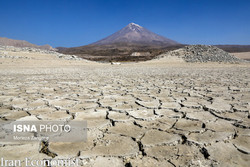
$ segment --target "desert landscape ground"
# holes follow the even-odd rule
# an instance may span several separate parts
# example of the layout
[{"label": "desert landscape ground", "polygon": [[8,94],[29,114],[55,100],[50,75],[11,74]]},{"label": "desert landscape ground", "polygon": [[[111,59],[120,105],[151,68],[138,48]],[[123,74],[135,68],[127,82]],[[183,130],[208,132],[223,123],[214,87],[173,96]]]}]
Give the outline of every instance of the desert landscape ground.
[{"label": "desert landscape ground", "polygon": [[250,52],[243,52],[239,53],[234,53],[234,54],[236,57],[250,61]]},{"label": "desert landscape ground", "polygon": [[68,158],[73,159],[80,158],[81,166],[98,167],[105,167],[109,166],[122,167],[184,166],[214,166],[223,167],[232,166],[247,167],[250,163],[250,72],[250,63],[188,63],[178,57],[168,56],[144,62],[130,63],[121,63],[121,65],[112,65],[108,63],[99,63],[52,53],[43,52],[6,50],[2,48],[0,54],[0,116],[2,121],[47,120],[60,120],[65,121],[86,120],[88,125],[87,142],[75,143],[49,142],[46,147],[47,151],[43,151],[43,142],[28,143],[0,142],[0,156],[9,159],[24,159],[28,157],[35,159],[63,159]]}]

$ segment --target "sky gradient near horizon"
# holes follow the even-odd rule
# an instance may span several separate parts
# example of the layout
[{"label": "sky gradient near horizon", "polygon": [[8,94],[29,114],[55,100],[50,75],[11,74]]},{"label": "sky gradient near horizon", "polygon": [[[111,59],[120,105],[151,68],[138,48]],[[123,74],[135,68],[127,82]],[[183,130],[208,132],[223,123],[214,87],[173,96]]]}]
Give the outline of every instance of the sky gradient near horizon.
[{"label": "sky gradient near horizon", "polygon": [[153,0],[59,0],[0,0],[0,37],[23,40],[39,45],[48,44],[54,47],[62,46],[63,47],[70,47],[86,45],[101,39],[121,29],[131,22],[136,23],[155,33],[184,44],[233,44],[250,45],[250,0]]}]

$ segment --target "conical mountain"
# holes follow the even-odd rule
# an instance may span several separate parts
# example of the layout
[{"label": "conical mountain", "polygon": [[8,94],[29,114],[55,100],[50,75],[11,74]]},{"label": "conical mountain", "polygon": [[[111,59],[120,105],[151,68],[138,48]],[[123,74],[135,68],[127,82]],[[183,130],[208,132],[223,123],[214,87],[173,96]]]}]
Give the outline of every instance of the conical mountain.
[{"label": "conical mountain", "polygon": [[94,43],[92,44],[95,45],[107,45],[119,43],[133,44],[148,45],[161,45],[168,46],[180,44],[175,41],[172,40],[156,34],[139,25],[134,23],[130,23],[125,27],[113,34],[105,38]]},{"label": "conical mountain", "polygon": [[[105,38],[91,44],[79,47],[65,48],[62,47],[58,48],[59,52],[66,54],[72,54],[86,59],[100,61],[135,61],[148,60],[164,52],[182,47],[182,45],[177,42],[172,40],[156,34],[139,25],[134,23],[130,23],[125,27],[111,35]],[[140,55],[138,56],[132,56],[134,55]]]}]

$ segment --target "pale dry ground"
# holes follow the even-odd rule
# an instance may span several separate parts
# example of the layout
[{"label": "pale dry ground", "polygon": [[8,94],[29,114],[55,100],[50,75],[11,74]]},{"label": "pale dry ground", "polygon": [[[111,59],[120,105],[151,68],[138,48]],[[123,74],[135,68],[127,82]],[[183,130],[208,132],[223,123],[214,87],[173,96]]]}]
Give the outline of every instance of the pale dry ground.
[{"label": "pale dry ground", "polygon": [[11,52],[7,54],[23,57],[18,59],[0,58],[0,112],[2,120],[61,120],[65,121],[78,120],[88,120],[88,141],[81,143],[49,143],[47,154],[39,153],[41,149],[40,143],[28,143],[24,144],[12,143],[0,143],[0,157],[7,159],[22,159],[29,157],[36,159],[51,159],[54,152],[57,156],[53,159],[70,158],[80,158],[83,166],[105,167],[112,166],[136,166],[140,167],[147,166],[160,166],[164,167],[171,166],[249,166],[250,162],[250,81],[250,64],[221,64],[215,63],[203,64],[199,63],[189,64],[175,58],[165,58],[146,62],[117,65],[104,64],[95,62],[58,59],[53,55]]},{"label": "pale dry ground", "polygon": [[243,59],[248,60],[250,61],[250,52],[242,52],[238,53],[231,53],[234,55],[239,58]]}]

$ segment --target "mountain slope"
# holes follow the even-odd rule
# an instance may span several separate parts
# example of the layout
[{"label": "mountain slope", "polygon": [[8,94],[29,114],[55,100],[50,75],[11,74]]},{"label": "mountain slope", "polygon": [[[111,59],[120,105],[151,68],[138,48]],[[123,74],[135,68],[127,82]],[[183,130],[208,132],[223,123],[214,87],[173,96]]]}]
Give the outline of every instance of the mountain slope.
[{"label": "mountain slope", "polygon": [[156,34],[134,23],[131,23],[117,32],[101,40],[94,43],[92,44],[97,45],[103,45],[119,43],[125,43],[145,45],[163,45],[167,46],[174,45],[178,44],[178,43],[174,41]]},{"label": "mountain slope", "polygon": [[41,49],[48,50],[54,50],[54,48],[53,48],[49,45],[43,45],[41,46],[33,44],[23,40],[16,40],[3,37],[0,37],[0,45],[7,46],[22,47],[28,47]]},{"label": "mountain slope", "polygon": [[[103,39],[89,45],[81,46],[80,47],[64,48],[61,47],[57,48],[61,53],[68,54],[73,54],[83,58],[92,60],[101,61],[131,61],[146,60],[151,59],[155,56],[165,51],[180,48],[182,45],[174,41],[156,34],[134,23],[130,23],[125,27],[113,34]],[[139,52],[141,53],[132,54],[135,52]],[[141,55],[139,56],[132,56],[134,55]]]}]

